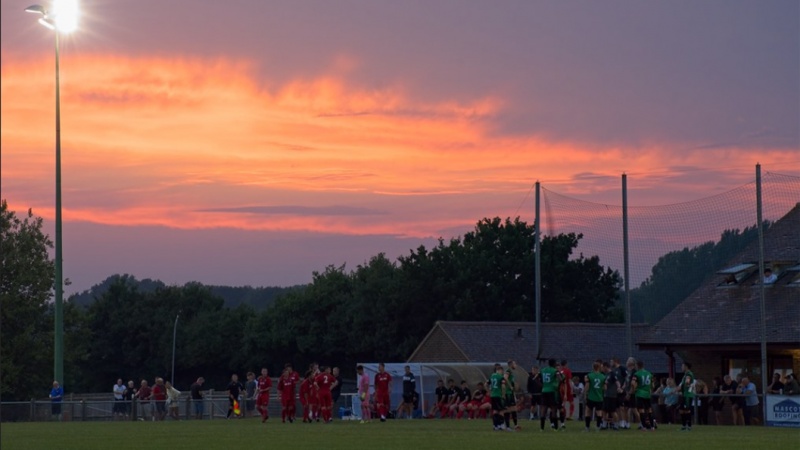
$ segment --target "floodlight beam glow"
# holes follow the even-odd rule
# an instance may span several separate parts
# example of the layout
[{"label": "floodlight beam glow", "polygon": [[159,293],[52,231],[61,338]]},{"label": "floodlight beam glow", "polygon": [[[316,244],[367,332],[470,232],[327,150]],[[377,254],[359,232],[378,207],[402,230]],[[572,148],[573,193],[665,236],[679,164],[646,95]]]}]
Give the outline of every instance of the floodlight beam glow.
[{"label": "floodlight beam glow", "polygon": [[51,13],[49,14],[52,18],[58,31],[67,33],[76,30],[78,25],[78,20],[80,13],[78,4],[78,0],[53,0]]}]

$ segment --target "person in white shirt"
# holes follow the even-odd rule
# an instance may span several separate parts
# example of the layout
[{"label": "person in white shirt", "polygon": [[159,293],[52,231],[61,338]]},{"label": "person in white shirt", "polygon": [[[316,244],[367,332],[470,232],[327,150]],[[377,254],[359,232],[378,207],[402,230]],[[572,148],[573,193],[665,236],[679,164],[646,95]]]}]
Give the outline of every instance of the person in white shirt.
[{"label": "person in white shirt", "polygon": [[123,382],[124,381],[120,378],[113,387],[114,402],[112,410],[113,415],[115,420],[123,420],[126,413],[126,405],[124,399],[127,388]]}]

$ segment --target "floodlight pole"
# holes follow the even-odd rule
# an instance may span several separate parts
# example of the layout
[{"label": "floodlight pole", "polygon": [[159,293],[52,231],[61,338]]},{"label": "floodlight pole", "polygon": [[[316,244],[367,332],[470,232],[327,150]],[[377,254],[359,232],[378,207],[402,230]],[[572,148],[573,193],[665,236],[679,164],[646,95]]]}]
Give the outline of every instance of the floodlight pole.
[{"label": "floodlight pole", "polygon": [[40,5],[31,5],[24,11],[41,15],[39,22],[43,25],[53,30],[55,35],[55,167],[55,265],[54,288],[54,380],[59,382],[63,386],[65,382],[63,375],[64,332],[63,323],[63,264],[62,241],[62,206],[61,183],[61,146],[60,101],[59,40],[59,30],[56,21],[49,17],[47,9]]},{"label": "floodlight pole", "polygon": [[180,314],[179,311],[175,319],[173,331],[172,361],[171,374],[171,382],[174,387],[175,384],[175,364],[176,342],[176,338],[177,326]]}]

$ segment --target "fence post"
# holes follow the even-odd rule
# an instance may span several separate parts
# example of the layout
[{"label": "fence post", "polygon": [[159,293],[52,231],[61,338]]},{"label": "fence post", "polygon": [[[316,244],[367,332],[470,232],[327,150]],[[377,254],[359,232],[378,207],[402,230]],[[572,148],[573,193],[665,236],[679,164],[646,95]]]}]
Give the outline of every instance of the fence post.
[{"label": "fence post", "polygon": [[[211,406],[209,414],[209,420],[213,420],[214,418],[214,398],[213,400],[214,393],[214,389],[210,389],[208,395],[211,401]],[[205,404],[205,399],[205,397],[203,400]],[[204,412],[205,410],[205,405],[204,406]]]},{"label": "fence post", "polygon": [[85,421],[86,419],[86,403],[85,399],[81,399],[81,421]]}]

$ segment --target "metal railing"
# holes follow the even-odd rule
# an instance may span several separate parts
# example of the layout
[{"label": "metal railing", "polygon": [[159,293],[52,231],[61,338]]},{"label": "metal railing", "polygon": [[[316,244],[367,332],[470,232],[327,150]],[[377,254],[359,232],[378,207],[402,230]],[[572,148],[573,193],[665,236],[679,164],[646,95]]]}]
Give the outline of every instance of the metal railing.
[{"label": "metal railing", "polygon": [[[121,401],[109,400],[107,394],[99,395],[95,394],[77,398],[73,395],[56,404],[47,399],[33,399],[21,402],[2,402],[0,410],[0,422],[69,421],[151,421],[158,420],[156,402],[152,400],[143,402],[135,398],[130,401]],[[199,417],[203,420],[217,420],[226,418],[230,403],[226,392],[206,391],[201,403]],[[197,420],[195,401],[186,395],[177,401],[177,415],[180,420]],[[255,400],[248,400],[243,397],[240,401],[241,413],[239,417],[260,417],[260,413],[255,408]],[[272,393],[268,407],[270,420],[280,419],[281,411],[281,403],[277,393]],[[348,397],[344,394],[334,406],[334,411],[338,412],[340,407],[350,406],[347,402]],[[170,405],[164,403],[165,414],[163,420],[175,420],[170,414]],[[296,410],[299,417],[303,410],[298,398],[296,402]]]}]

